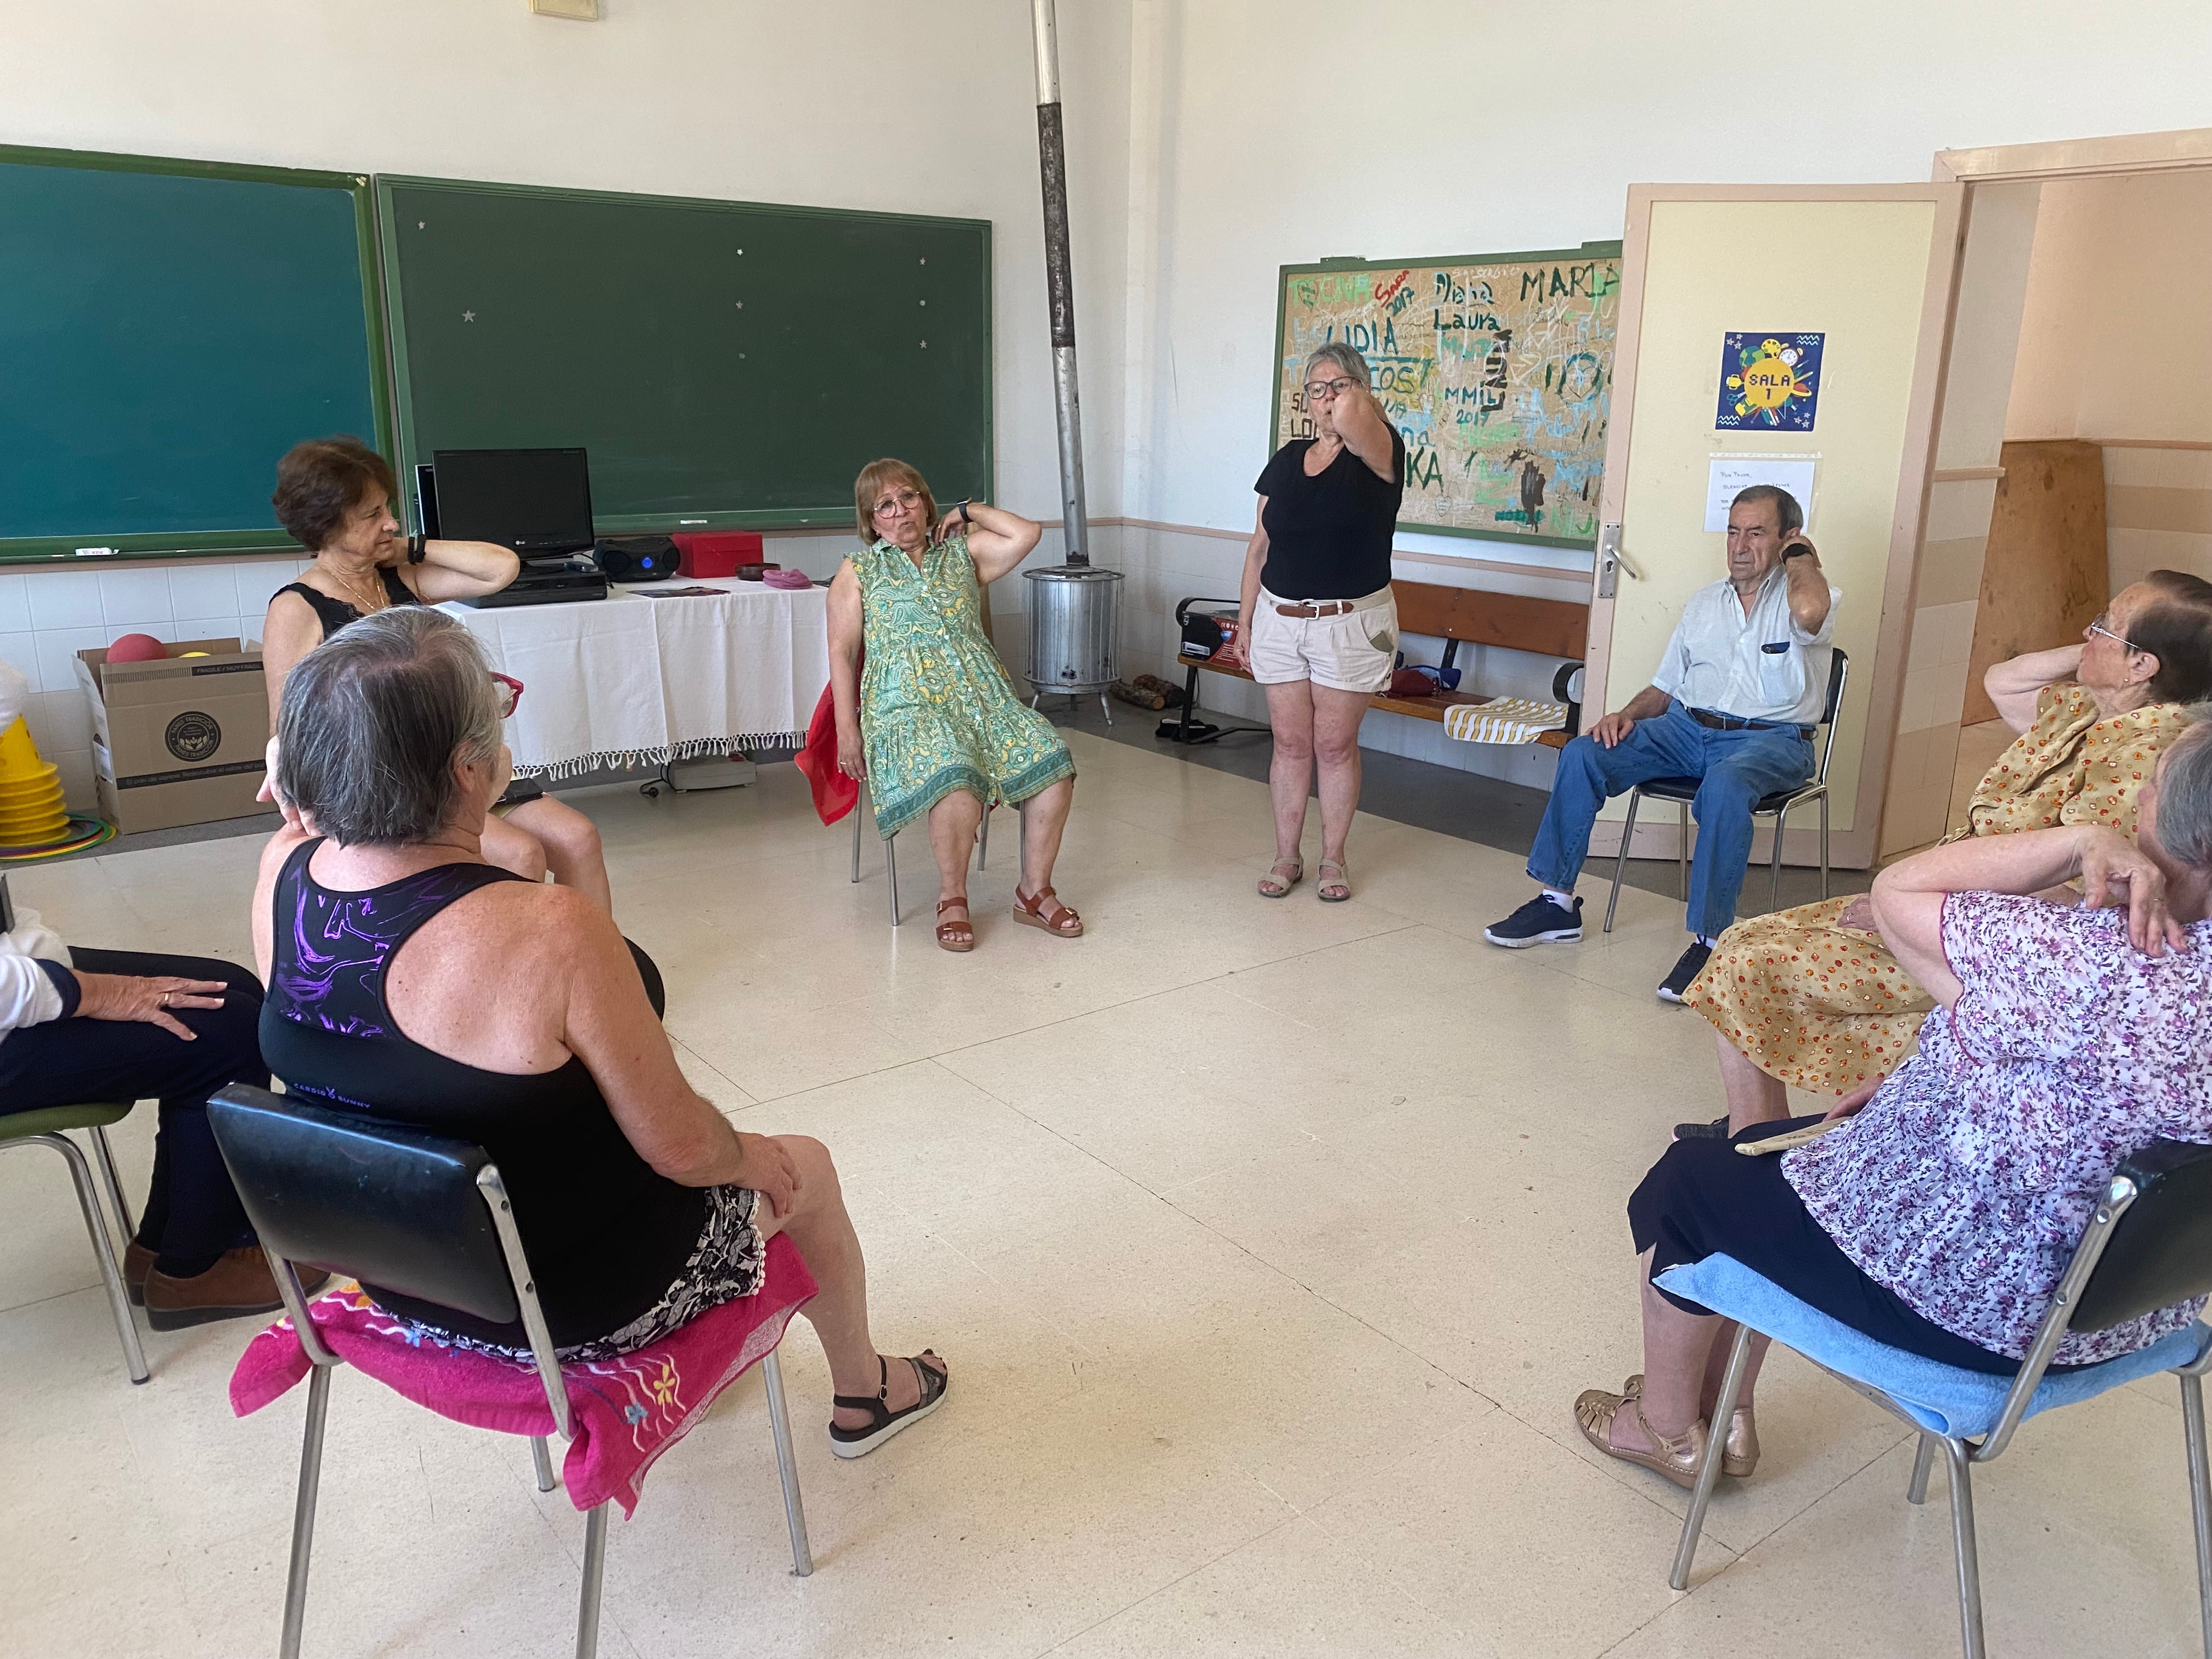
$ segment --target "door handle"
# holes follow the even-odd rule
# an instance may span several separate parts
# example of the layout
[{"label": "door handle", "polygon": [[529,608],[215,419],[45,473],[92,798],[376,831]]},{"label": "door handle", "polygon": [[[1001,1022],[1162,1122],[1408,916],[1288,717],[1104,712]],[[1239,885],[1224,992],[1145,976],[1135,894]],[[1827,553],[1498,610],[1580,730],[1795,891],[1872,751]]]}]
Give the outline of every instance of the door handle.
[{"label": "door handle", "polygon": [[1597,543],[1597,597],[1609,599],[1616,594],[1618,572],[1624,570],[1633,579],[1644,580],[1643,574],[1626,555],[1622,548],[1622,525],[1619,522],[1602,524]]}]

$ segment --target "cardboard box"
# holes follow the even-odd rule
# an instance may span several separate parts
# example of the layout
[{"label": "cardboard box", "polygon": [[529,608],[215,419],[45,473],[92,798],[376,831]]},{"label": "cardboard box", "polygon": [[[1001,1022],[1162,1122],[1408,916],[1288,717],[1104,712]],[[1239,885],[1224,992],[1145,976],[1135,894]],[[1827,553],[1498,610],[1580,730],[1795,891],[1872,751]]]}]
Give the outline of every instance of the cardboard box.
[{"label": "cardboard box", "polygon": [[76,653],[76,678],[91,706],[99,810],[126,834],[252,815],[270,810],[256,799],[263,781],[270,723],[262,655],[234,637],[176,642],[170,652],[204,651],[206,656],[110,664],[104,648]]}]

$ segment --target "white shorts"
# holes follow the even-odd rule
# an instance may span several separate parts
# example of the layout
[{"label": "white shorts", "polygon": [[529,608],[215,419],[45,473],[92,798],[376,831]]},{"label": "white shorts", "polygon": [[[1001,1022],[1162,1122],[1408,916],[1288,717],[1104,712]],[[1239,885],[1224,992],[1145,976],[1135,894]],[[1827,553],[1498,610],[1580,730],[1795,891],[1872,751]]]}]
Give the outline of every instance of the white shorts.
[{"label": "white shorts", "polygon": [[1398,621],[1394,593],[1389,586],[1353,602],[1353,611],[1322,617],[1285,617],[1277,607],[1287,602],[1261,588],[1255,609],[1247,658],[1254,679],[1263,685],[1306,680],[1325,687],[1350,692],[1375,693],[1386,688],[1395,666],[1398,641]]}]

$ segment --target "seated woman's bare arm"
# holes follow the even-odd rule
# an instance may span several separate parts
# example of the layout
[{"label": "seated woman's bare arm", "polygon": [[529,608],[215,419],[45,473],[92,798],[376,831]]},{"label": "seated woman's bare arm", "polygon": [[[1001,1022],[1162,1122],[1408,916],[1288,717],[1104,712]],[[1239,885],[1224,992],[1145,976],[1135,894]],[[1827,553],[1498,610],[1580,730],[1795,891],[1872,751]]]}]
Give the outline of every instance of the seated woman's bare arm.
[{"label": "seated woman's bare arm", "polygon": [[769,1137],[740,1133],[688,1084],[677,1063],[672,1045],[647,1000],[635,963],[611,919],[586,900],[568,896],[555,901],[562,913],[546,936],[560,939],[570,973],[563,1042],[583,1060],[627,1139],[657,1174],[685,1186],[740,1185],[763,1193],[778,1217],[788,1212],[798,1178],[787,1156]]},{"label": "seated woman's bare arm", "polygon": [[272,733],[276,727],[285,680],[298,661],[323,641],[322,623],[311,605],[297,593],[280,592],[271,598],[264,616],[261,650]]},{"label": "seated woman's bare arm", "polygon": [[2049,650],[2027,653],[1990,666],[1984,674],[1984,688],[2000,717],[2015,732],[2024,732],[2033,723],[2040,692],[2047,686],[2072,678],[2077,673],[2084,646],[2076,644]]},{"label": "seated woman's bare arm", "polygon": [[501,591],[513,583],[521,570],[519,556],[508,548],[489,543],[437,539],[426,543],[423,562],[397,566],[404,583],[426,605],[482,597]]},{"label": "seated woman's bare arm", "polygon": [[986,586],[1011,572],[1035,549],[1042,535],[1042,526],[1006,510],[980,502],[971,502],[969,507],[970,523],[968,533],[968,550],[976,567],[979,581]]}]

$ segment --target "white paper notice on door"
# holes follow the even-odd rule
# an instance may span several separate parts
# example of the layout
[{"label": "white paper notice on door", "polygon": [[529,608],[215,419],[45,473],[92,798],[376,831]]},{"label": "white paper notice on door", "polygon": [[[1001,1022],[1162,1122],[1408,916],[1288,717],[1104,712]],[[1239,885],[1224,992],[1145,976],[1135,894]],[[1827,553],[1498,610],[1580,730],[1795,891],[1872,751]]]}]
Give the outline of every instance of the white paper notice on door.
[{"label": "white paper notice on door", "polygon": [[1790,492],[1804,509],[1808,534],[1814,514],[1814,491],[1819,454],[1734,453],[1711,455],[1704,528],[1708,532],[1726,532],[1730,503],[1741,490],[1756,484],[1776,485]]}]

